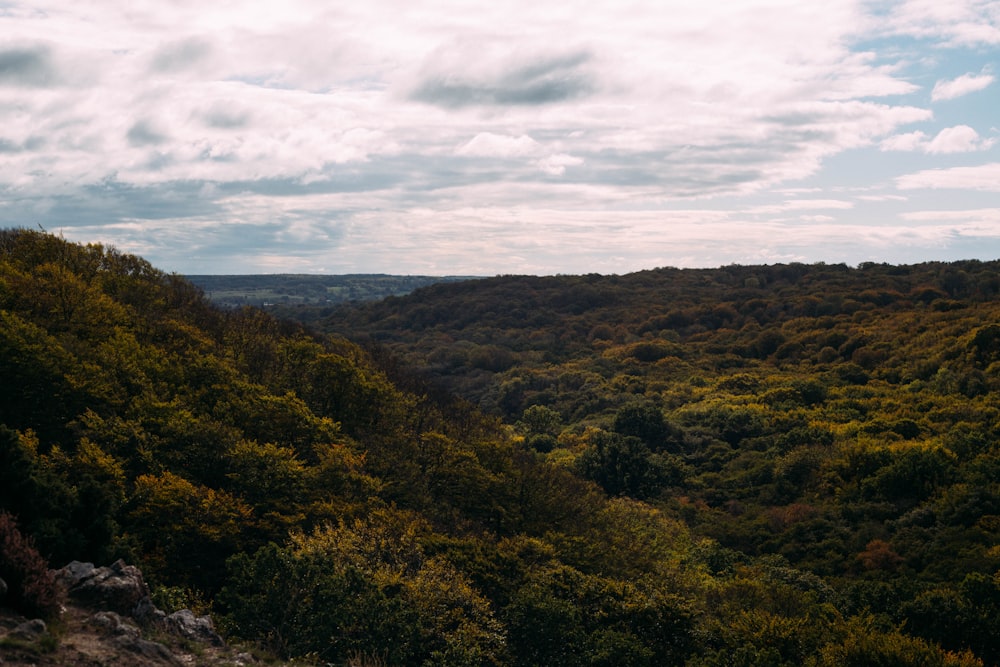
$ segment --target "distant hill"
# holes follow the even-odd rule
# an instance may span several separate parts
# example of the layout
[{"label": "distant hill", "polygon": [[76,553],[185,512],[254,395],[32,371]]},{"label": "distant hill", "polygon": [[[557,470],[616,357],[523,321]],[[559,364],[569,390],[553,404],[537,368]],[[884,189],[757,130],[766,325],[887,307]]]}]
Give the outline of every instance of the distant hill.
[{"label": "distant hill", "polygon": [[304,305],[321,306],[356,301],[374,301],[390,296],[402,296],[418,288],[438,283],[460,281],[466,278],[458,276],[413,276],[378,274],[317,275],[309,274],[278,274],[250,275],[190,275],[185,278],[203,290],[210,301],[223,308],[232,308],[245,306],[268,307],[279,307]]},{"label": "distant hill", "polygon": [[[502,276],[427,287],[401,298],[334,306],[323,316],[308,316],[308,308],[289,315],[350,339],[387,348],[412,368],[419,368],[457,394],[513,422],[532,404],[546,404],[575,419],[606,414],[635,397],[610,381],[615,375],[656,376],[655,382],[673,381],[672,374],[702,374],[707,377],[756,370],[771,378],[782,372],[812,376],[841,363],[853,363],[897,383],[923,377],[942,366],[938,356],[958,353],[937,349],[943,342],[917,334],[955,329],[958,337],[1000,318],[1000,262],[967,261],[900,266],[870,263],[857,267],[826,265],[727,266],[714,269],[657,269],[622,275]],[[575,374],[595,371],[602,381],[560,384],[557,369]],[[661,393],[642,384],[637,393]]]}]

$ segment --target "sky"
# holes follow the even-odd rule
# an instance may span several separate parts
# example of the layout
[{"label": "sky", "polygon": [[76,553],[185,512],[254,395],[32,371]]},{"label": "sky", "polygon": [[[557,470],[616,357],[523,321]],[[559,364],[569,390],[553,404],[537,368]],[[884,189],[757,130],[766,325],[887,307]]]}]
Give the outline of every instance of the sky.
[{"label": "sky", "polygon": [[294,0],[0,0],[0,227],[42,228],[72,241],[106,244],[144,257],[160,269],[183,274],[354,273],[454,275],[622,273],[658,267],[715,267],[730,264],[916,262],[1000,257],[1000,0],[758,0],[366,1]]}]

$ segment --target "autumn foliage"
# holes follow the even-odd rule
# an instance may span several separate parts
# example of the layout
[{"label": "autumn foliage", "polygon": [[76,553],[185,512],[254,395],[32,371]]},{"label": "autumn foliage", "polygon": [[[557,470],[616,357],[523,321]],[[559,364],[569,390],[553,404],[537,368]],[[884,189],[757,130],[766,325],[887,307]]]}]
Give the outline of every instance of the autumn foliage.
[{"label": "autumn foliage", "polygon": [[211,609],[226,632],[280,654],[340,664],[362,661],[434,665],[725,665],[1000,664],[1000,485],[1000,409],[1000,281],[996,264],[726,267],[701,271],[661,269],[622,276],[500,277],[424,288],[410,295],[329,312],[296,311],[325,332],[254,309],[218,310],[190,283],[112,248],[78,245],[32,230],[0,230],[0,490],[0,513],[5,579],[38,614],[57,608],[58,592],[47,584],[45,562],[128,560],[140,565],[158,597],[188,597]]}]

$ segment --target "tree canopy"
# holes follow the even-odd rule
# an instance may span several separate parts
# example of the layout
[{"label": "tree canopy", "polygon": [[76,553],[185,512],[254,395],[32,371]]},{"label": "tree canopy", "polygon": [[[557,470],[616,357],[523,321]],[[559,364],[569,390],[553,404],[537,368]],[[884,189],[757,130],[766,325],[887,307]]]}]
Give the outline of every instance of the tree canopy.
[{"label": "tree canopy", "polygon": [[49,562],[126,559],[141,566],[160,597],[209,606],[228,635],[256,642],[278,655],[342,664],[357,658],[423,665],[665,665],[998,664],[1000,649],[990,629],[1000,620],[1000,495],[996,441],[996,266],[977,263],[907,267],[728,267],[711,272],[661,270],[625,276],[511,277],[452,283],[336,312],[323,333],[255,309],[218,310],[191,284],[110,247],[76,244],[32,230],[4,230],[0,232],[0,504]]}]

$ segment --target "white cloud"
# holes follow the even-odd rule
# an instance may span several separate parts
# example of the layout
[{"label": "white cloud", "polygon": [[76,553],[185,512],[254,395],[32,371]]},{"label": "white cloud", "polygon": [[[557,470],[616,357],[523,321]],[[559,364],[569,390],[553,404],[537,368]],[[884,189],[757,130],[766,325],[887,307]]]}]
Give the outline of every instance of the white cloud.
[{"label": "white cloud", "polygon": [[[395,153],[439,153],[459,144],[459,156],[572,155],[600,167],[580,150],[598,147],[615,151],[670,151],[683,144],[709,145],[754,141],[761,133],[759,180],[762,185],[816,171],[820,159],[908,121],[896,107],[854,101],[852,97],[905,92],[913,88],[889,70],[843,48],[843,38],[861,16],[852,2],[821,8],[783,0],[757,0],[726,4],[724,9],[693,8],[683,3],[643,2],[626,10],[611,2],[599,3],[589,12],[525,2],[516,12],[481,8],[469,13],[432,2],[420,11],[379,2],[333,9],[303,1],[282,12],[263,13],[256,3],[238,3],[223,11],[189,2],[172,9],[152,3],[127,13],[111,2],[96,2],[85,11],[74,5],[49,2],[47,26],[90,54],[106,63],[101,97],[106,122],[119,113],[126,131],[155,114],[160,120],[153,135],[149,120],[132,137],[170,138],[154,162],[103,133],[98,135],[105,157],[76,178],[95,183],[113,173],[145,172],[123,177],[144,182],[174,178],[186,169],[191,177],[217,179],[314,175],[326,163],[340,164],[373,154],[341,139],[354,126],[379,134]],[[784,148],[785,119],[821,140],[791,153]],[[196,132],[188,120],[212,104],[216,109],[210,129]],[[416,86],[424,91],[416,97],[443,105],[443,112],[416,106],[399,97]],[[538,158],[543,173],[565,173],[566,157]],[[483,104],[504,107],[502,123],[472,108]],[[548,139],[556,129],[569,130],[559,143]],[[77,99],[63,99],[65,110],[81,109]],[[583,128],[587,136],[574,140],[567,135]],[[88,122],[70,111],[70,123]],[[351,38],[364,25],[365,40]],[[758,178],[732,189],[741,192]],[[219,113],[232,105],[236,114]]]},{"label": "white cloud", "polygon": [[924,170],[896,178],[897,187],[904,190],[913,189],[953,189],[992,192],[1000,192],[1000,163],[987,163],[979,166]]},{"label": "white cloud", "polygon": [[937,82],[932,91],[931,97],[932,101],[942,101],[954,99],[987,88],[996,80],[992,74],[983,73],[978,75],[974,74],[966,74],[952,80],[942,80]]},{"label": "white cloud", "polygon": [[761,206],[750,209],[750,212],[757,214],[768,214],[792,211],[827,210],[832,209],[844,210],[853,208],[854,204],[848,201],[841,200],[819,199],[798,199],[796,200],[786,200],[780,204]]},{"label": "white cloud", "polygon": [[456,154],[464,156],[493,157],[507,158],[530,155],[536,152],[540,147],[538,143],[527,135],[513,136],[496,134],[491,132],[481,132],[457,149]]},{"label": "white cloud", "polygon": [[941,130],[935,138],[926,145],[926,152],[933,154],[969,152],[980,150],[985,150],[991,147],[993,143],[993,139],[983,140],[974,129],[966,125],[961,125]]},{"label": "white cloud", "polygon": [[[645,232],[696,223],[661,213],[683,201],[706,205],[723,200],[754,215],[781,215],[819,230],[835,228],[830,217],[862,216],[858,202],[836,199],[853,177],[824,171],[834,157],[873,149],[922,151],[931,165],[941,155],[987,149],[994,143],[966,125],[931,130],[932,112],[899,98],[920,90],[915,82],[938,80],[934,100],[952,99],[994,83],[987,70],[949,80],[905,41],[884,46],[894,33],[920,37],[938,60],[950,57],[939,45],[988,44],[997,19],[980,0],[894,3],[883,21],[866,1],[739,0],[693,4],[684,0],[596,0],[586,6],[525,0],[475,5],[446,0],[339,3],[293,0],[277,5],[246,0],[223,3],[9,0],[0,16],[0,34],[11,37],[0,48],[0,224],[23,224],[26,215],[44,211],[46,227],[89,225],[102,218],[137,247],[156,249],[198,234],[214,239],[216,249],[256,242],[269,249],[253,255],[270,266],[277,246],[308,255],[351,235],[353,248],[373,248],[385,241],[380,219],[395,219],[399,253],[438,247],[486,215],[490,236],[476,243],[509,243],[498,228],[513,215],[531,229],[554,230],[536,237],[541,246],[581,225],[595,248],[614,247],[615,256],[628,256],[627,242],[607,242],[604,232],[624,209],[650,211],[624,238],[641,249]],[[351,221],[339,237],[324,226],[333,219]],[[136,224],[160,231],[169,219],[173,233],[140,235]],[[413,231],[430,220],[447,220],[452,227]],[[678,257],[661,247],[648,261]],[[215,235],[205,233],[213,220],[228,225]],[[731,234],[731,228],[715,225],[710,234]],[[710,256],[689,246],[684,257]],[[506,259],[529,256],[523,246]],[[740,203],[752,195],[757,209]],[[964,101],[982,105],[983,94]]]},{"label": "white cloud", "polygon": [[975,46],[1000,44],[1000,16],[993,0],[950,0],[946,3],[935,0],[905,0],[890,6],[890,10],[881,22],[881,31],[926,39],[938,39],[948,46]]},{"label": "white cloud", "polygon": [[857,198],[862,201],[879,202],[904,202],[908,200],[907,197],[900,195],[882,194],[884,195],[861,195]]},{"label": "white cloud", "polygon": [[851,202],[840,200],[831,200],[812,199],[808,200],[790,200],[785,202],[784,206],[786,210],[803,210],[826,209],[850,209],[854,206]]},{"label": "white cloud", "polygon": [[[934,221],[934,222],[967,220],[977,222],[1000,223],[1000,208],[988,208],[986,209],[954,210],[926,210],[907,212],[900,216],[906,220],[921,222]],[[1000,227],[993,230],[994,235],[1000,235]]]},{"label": "white cloud", "polygon": [[583,164],[584,160],[578,157],[566,154],[555,154],[539,160],[537,164],[540,169],[547,174],[554,176],[560,176],[564,174],[567,167],[575,166]]},{"label": "white cloud", "polygon": [[881,151],[919,151],[930,154],[945,154],[971,152],[987,150],[994,145],[995,139],[984,139],[972,128],[966,125],[959,125],[953,127],[945,128],[932,138],[922,131],[893,135],[880,142],[879,147]]},{"label": "white cloud", "polygon": [[929,141],[927,134],[921,131],[913,132],[890,136],[885,139],[879,144],[880,150],[885,151],[914,151],[919,150],[927,145]]}]

